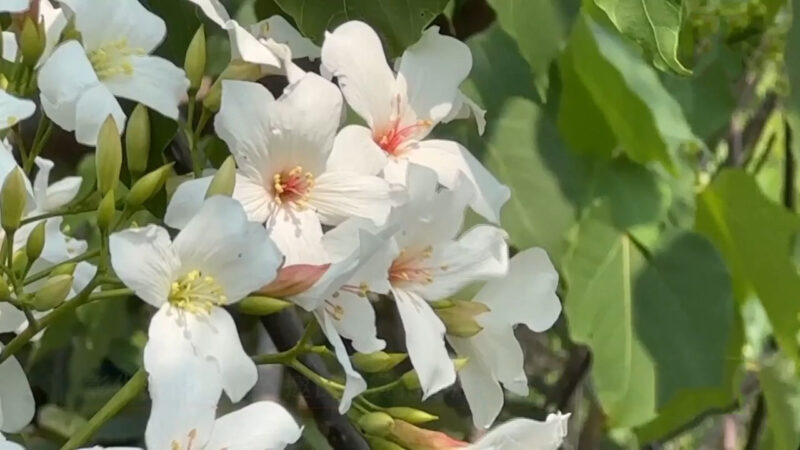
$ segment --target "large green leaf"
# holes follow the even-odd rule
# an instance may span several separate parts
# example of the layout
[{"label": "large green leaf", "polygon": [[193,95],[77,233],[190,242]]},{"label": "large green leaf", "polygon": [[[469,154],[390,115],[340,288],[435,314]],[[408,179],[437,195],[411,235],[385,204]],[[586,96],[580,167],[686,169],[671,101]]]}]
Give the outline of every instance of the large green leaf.
[{"label": "large green leaf", "polygon": [[654,64],[658,67],[667,67],[679,74],[688,75],[692,72],[684,66],[678,58],[679,40],[683,16],[681,6],[668,0],[595,0],[595,4],[606,13],[609,18],[619,31],[633,40],[643,47],[648,54],[652,56]]},{"label": "large green leaf", "polygon": [[436,16],[442,12],[447,4],[447,0],[274,0],[280,7],[293,18],[302,33],[319,43],[323,41],[325,30],[330,31],[338,25],[348,20],[361,20],[371,25],[381,36],[389,51],[390,56],[398,56],[406,48],[418,40],[423,30]]},{"label": "large green leaf", "polygon": [[661,83],[655,71],[619,37],[595,22],[584,13],[576,22],[567,50],[571,55],[575,72],[616,137],[619,144],[631,159],[640,163],[657,161],[673,172],[677,170],[675,161],[678,150],[683,146],[696,141],[679,105]]},{"label": "large green leaf", "polygon": [[[638,246],[629,236],[610,225],[607,208],[601,206],[594,209],[579,225],[573,249],[565,259],[563,268],[568,287],[566,313],[572,338],[589,346],[593,356],[592,378],[597,395],[612,427],[628,427],[641,425],[655,418],[678,394],[724,387],[726,382],[726,355],[734,314],[729,276],[723,262],[709,241],[691,232],[678,232],[666,236],[650,254]],[[697,404],[694,416],[709,406]]]},{"label": "large green leaf", "polygon": [[795,364],[788,358],[779,353],[770,358],[762,364],[758,372],[758,377],[763,394],[767,412],[766,429],[760,447],[765,450],[797,449],[800,444],[800,386],[797,382],[797,376]]},{"label": "large green leaf", "polygon": [[800,302],[797,297],[800,292],[800,277],[791,256],[791,249],[796,235],[800,229],[800,219],[780,206],[769,201],[761,192],[752,177],[740,170],[727,170],[719,174],[712,184],[699,195],[697,201],[696,230],[710,238],[722,252],[733,276],[735,295],[742,304],[751,294],[755,294],[761,302],[771,323],[776,339],[785,352],[796,360],[800,360],[798,351],[797,334],[800,329]]},{"label": "large green leaf", "polygon": [[562,49],[569,32],[570,26],[578,10],[579,1],[573,0],[489,0],[488,2],[496,12],[499,25],[516,43],[523,58],[527,61],[534,76],[534,81],[540,95],[544,97],[549,85],[549,72],[551,64],[557,57]]}]

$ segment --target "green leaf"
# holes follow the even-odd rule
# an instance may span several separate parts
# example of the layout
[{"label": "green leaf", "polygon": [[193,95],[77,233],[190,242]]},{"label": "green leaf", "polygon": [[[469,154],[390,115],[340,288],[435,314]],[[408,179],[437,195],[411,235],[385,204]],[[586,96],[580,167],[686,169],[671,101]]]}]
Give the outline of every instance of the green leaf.
[{"label": "green leaf", "polygon": [[169,31],[157,51],[158,54],[172,61],[183,61],[187,47],[197,29],[201,23],[200,16],[197,14],[195,6],[190,2],[186,1],[174,1],[150,0],[145,3],[151,10],[165,21]]},{"label": "green leaf", "polygon": [[667,67],[678,74],[685,75],[691,74],[691,70],[687,69],[678,59],[679,40],[683,16],[682,7],[669,0],[594,0],[595,4],[606,13],[608,17],[620,32],[630,38],[643,48],[651,56],[656,67]]},{"label": "green leaf", "polygon": [[680,148],[696,141],[679,105],[661,83],[655,71],[647,64],[622,40],[583,14],[576,22],[568,47],[576,74],[599,109],[625,152],[633,160],[640,163],[658,161],[667,169],[673,172],[678,171],[675,159]]},{"label": "green leaf", "polygon": [[496,12],[499,25],[516,43],[522,56],[530,66],[539,95],[544,98],[549,86],[549,73],[551,64],[558,56],[568,35],[571,24],[577,13],[580,1],[574,0],[489,0],[488,2]]},{"label": "green leaf", "polygon": [[609,162],[602,161],[598,163],[594,175],[594,198],[607,198],[611,214],[612,223],[620,230],[629,230],[634,227],[643,225],[656,224],[664,218],[671,204],[671,192],[663,180],[653,171],[632,162],[623,157]]},{"label": "green leaf", "polygon": [[[609,225],[607,207],[601,206],[594,209],[579,225],[574,246],[565,259],[563,269],[568,287],[568,295],[565,304],[572,339],[590,346],[593,357],[592,378],[595,390],[612,428],[637,426],[652,420],[679,394],[721,388],[726,382],[726,351],[734,317],[734,311],[729,276],[723,262],[711,244],[700,236],[690,232],[677,232],[667,235],[649,256],[626,234]],[[709,405],[699,405],[689,418],[701,412]]]},{"label": "green leaf", "polygon": [[779,352],[763,363],[758,372],[758,377],[766,405],[767,415],[765,432],[760,447],[765,450],[796,449],[800,444],[800,385],[798,385],[795,364]]},{"label": "green leaf", "polygon": [[777,341],[786,354],[799,361],[797,334],[800,329],[800,304],[795,300],[800,289],[800,278],[791,255],[795,236],[800,230],[800,219],[780,206],[769,201],[759,189],[752,177],[740,170],[724,170],[697,198],[696,230],[711,239],[721,251],[733,276],[735,297],[743,304],[751,294],[755,294],[762,304],[770,321]]},{"label": "green leaf", "polygon": [[438,14],[442,12],[447,4],[446,0],[274,0],[280,7],[293,18],[302,33],[321,45],[326,30],[331,32],[337,25],[350,20],[361,20],[374,27],[387,47],[390,57],[398,56],[408,47],[418,40],[422,32]]}]

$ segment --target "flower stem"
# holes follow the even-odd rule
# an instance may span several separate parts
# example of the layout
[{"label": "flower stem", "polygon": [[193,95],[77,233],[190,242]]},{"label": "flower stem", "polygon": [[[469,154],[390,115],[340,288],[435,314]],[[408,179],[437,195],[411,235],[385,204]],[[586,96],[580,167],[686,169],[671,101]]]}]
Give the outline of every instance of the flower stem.
[{"label": "flower stem", "polygon": [[87,260],[99,255],[99,250],[95,249],[84,253],[64,261],[46,269],[35,273],[29,276],[22,283],[26,285],[47,277],[55,269],[65,264],[76,263]]},{"label": "flower stem", "polygon": [[269,354],[257,355],[252,358],[256,364],[282,364],[289,365],[300,355],[311,351],[312,347],[308,346],[309,342],[318,328],[317,322],[313,319],[307,325],[303,334],[296,344],[291,348],[285,351],[273,354]]},{"label": "flower stem", "polygon": [[44,146],[49,140],[52,130],[52,123],[49,119],[46,114],[41,114],[30,153],[24,162],[23,169],[26,174],[29,174],[35,162],[35,159],[41,152]]},{"label": "flower stem", "polygon": [[127,383],[118,391],[114,395],[96,414],[61,447],[61,450],[75,450],[85,443],[107,422],[139,395],[144,389],[147,383],[147,374],[143,369],[139,369]]}]

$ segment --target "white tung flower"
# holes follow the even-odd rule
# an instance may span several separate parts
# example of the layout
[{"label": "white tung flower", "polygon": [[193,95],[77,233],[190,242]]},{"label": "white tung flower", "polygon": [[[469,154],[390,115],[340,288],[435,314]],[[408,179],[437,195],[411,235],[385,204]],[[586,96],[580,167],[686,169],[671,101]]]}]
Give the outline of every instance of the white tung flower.
[{"label": "white tung flower", "polygon": [[459,355],[468,358],[467,364],[458,374],[476,426],[483,428],[490,427],[504,405],[504,395],[500,384],[513,393],[523,396],[529,395],[527,377],[523,368],[524,356],[521,348],[514,335],[514,325],[524,324],[533,331],[541,332],[550,328],[557,319],[561,311],[561,305],[557,296],[558,274],[543,249],[533,248],[518,253],[509,261],[509,271],[505,278],[489,280],[476,295],[474,299],[488,306],[489,311],[474,318],[483,329],[474,336],[467,338],[448,336],[448,340]]},{"label": "white tung flower", "polygon": [[465,447],[464,450],[558,450],[567,434],[568,421],[570,414],[553,413],[548,415],[544,422],[523,418],[510,420],[494,428],[476,442]]},{"label": "white tung flower", "polygon": [[439,183],[452,189],[464,176],[473,190],[469,204],[477,212],[489,220],[498,223],[500,209],[510,196],[509,189],[497,181],[468,150],[455,141],[426,139],[436,123],[457,117],[467,101],[458,88],[470,71],[472,58],[468,47],[456,39],[439,34],[436,26],[426,30],[420,40],[403,53],[396,76],[388,65],[377,34],[367,24],[351,20],[327,34],[322,47],[322,72],[336,77],[344,95],[352,109],[366,121],[368,128],[358,125],[345,126],[339,136],[350,147],[375,154],[374,158],[383,158],[385,177],[392,182],[403,183],[409,162],[429,167],[437,173]]},{"label": "white tung flower", "polygon": [[189,85],[184,72],[166,59],[149,55],[165,37],[166,27],[162,19],[148,11],[136,0],[61,0],[62,6],[70,10],[77,30],[81,33],[82,41],[70,40],[59,45],[42,65],[38,77],[42,106],[46,114],[57,124],[68,131],[74,130],[78,142],[94,146],[101,125],[109,115],[113,116],[120,131],[124,128],[125,116],[115,96],[139,102],[172,119],[178,118],[178,105]]},{"label": "white tung flower", "polygon": [[167,370],[173,363],[163,355],[179,352],[188,352],[187,358],[212,359],[221,375],[222,386],[230,399],[237,402],[250,390],[257,380],[256,366],[243,349],[233,320],[223,306],[236,302],[273,279],[281,262],[280,254],[260,224],[248,222],[240,204],[227,197],[217,196],[209,199],[171,243],[167,230],[152,224],[140,229],[131,229],[113,234],[110,239],[111,263],[118,277],[143,300],[159,309],[149,326],[149,340],[144,351],[144,365],[150,376],[150,383],[156,386],[182,382],[180,370]]},{"label": "white tung flower", "polygon": [[[20,431],[29,424],[34,415],[35,407],[34,399],[24,371],[15,357],[11,356],[0,364],[0,413],[0,431],[7,433],[15,433]],[[6,329],[2,326],[4,311],[0,311],[0,332],[6,332],[14,330]],[[2,448],[3,442],[0,442],[0,448]],[[2,441],[2,434],[0,434],[0,441]],[[0,344],[0,350],[2,350],[2,344]]]},{"label": "white tung flower", "polygon": [[[314,74],[308,73],[288,88],[276,101],[264,87],[255,83],[236,81],[223,81],[221,108],[215,119],[216,132],[226,143],[238,166],[233,197],[241,202],[250,220],[264,223],[272,238],[286,257],[286,264],[320,264],[330,262],[321,249],[322,225],[335,225],[350,217],[367,218],[377,223],[383,223],[391,211],[394,195],[388,182],[377,176],[358,149],[341,145],[336,134],[342,111],[341,95],[335,85]],[[167,225],[182,229],[188,213],[204,194],[209,182],[208,178],[184,182],[175,192],[165,219]]]}]

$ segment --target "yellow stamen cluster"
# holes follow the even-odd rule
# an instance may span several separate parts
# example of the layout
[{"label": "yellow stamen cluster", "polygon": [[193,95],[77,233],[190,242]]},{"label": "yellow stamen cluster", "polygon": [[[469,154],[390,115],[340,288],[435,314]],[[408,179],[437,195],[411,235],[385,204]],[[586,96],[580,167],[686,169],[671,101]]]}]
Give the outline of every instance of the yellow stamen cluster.
[{"label": "yellow stamen cluster", "polygon": [[309,172],[304,172],[302,166],[297,166],[290,170],[274,174],[273,179],[273,188],[275,201],[279,204],[292,203],[302,208],[309,207],[308,200],[311,189],[315,186],[315,182],[313,174]]},{"label": "yellow stamen cluster", "polygon": [[341,321],[344,313],[344,309],[339,305],[333,303],[328,300],[325,300],[325,311],[332,317],[337,321]]},{"label": "yellow stamen cluster", "polygon": [[170,449],[171,450],[192,450],[194,442],[197,436],[197,429],[193,429],[187,434],[188,440],[187,445],[185,449],[183,447],[180,442],[174,440],[171,442]]},{"label": "yellow stamen cluster", "polygon": [[[401,250],[398,256],[393,262],[389,271],[389,278],[392,283],[405,282],[411,282],[427,284],[433,281],[432,269],[426,267],[424,261],[432,256],[433,252],[432,246],[427,246],[422,249],[417,251],[409,251],[405,249]],[[441,268],[446,269],[443,265]]]},{"label": "yellow stamen cluster", "polygon": [[178,280],[172,283],[168,299],[169,303],[175,307],[194,314],[209,314],[211,310],[214,306],[220,306],[227,303],[227,299],[222,288],[216,280],[212,276],[203,275],[199,270],[193,270]]},{"label": "yellow stamen cluster", "polygon": [[118,75],[132,75],[134,70],[130,60],[130,56],[146,54],[143,49],[129,47],[126,37],[115,41],[111,41],[104,44],[88,53],[88,58],[99,79],[103,80]]}]

